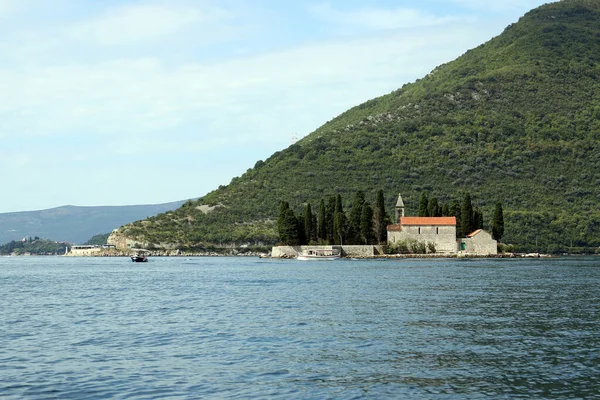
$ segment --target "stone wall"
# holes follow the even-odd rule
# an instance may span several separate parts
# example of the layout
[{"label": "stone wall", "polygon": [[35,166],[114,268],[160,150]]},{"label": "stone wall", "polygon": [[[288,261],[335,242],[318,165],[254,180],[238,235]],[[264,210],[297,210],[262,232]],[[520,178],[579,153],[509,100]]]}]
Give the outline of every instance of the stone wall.
[{"label": "stone wall", "polygon": [[423,243],[432,243],[435,245],[437,253],[446,253],[455,254],[458,250],[456,238],[456,226],[446,226],[442,225],[438,226],[408,226],[403,226],[401,231],[388,231],[388,243],[392,245],[397,242],[409,239],[416,240]]},{"label": "stone wall", "polygon": [[67,255],[68,256],[93,256],[100,255],[103,251],[102,247],[98,246],[99,247],[92,247],[78,248],[72,247],[70,251]]},{"label": "stone wall", "polygon": [[274,258],[294,258],[306,250],[316,250],[320,249],[335,250],[341,251],[343,257],[363,258],[367,258],[382,254],[382,249],[378,246],[368,245],[370,246],[361,246],[354,245],[350,246],[276,246],[272,248],[271,256]]}]

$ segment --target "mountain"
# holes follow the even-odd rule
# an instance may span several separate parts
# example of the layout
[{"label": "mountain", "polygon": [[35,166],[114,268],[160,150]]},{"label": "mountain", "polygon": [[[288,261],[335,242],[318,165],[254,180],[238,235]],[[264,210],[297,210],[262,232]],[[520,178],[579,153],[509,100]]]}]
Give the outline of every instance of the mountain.
[{"label": "mountain", "polygon": [[341,114],[298,142],[262,161],[230,183],[173,212],[122,227],[116,236],[160,246],[168,244],[187,247],[197,247],[228,242],[277,241],[275,220],[280,200],[287,200],[298,213],[308,201],[316,211],[320,198],[341,193],[347,210],[356,190],[363,190],[372,204],[377,189],[384,189],[388,211],[401,192],[409,215],[416,213],[421,192],[425,192],[443,202],[459,201],[468,191],[489,224],[495,202],[503,203],[506,230],[504,241],[525,249],[538,248],[543,251],[600,245],[600,46],[600,2],[587,0],[565,0],[532,10],[498,36],[463,55],[454,61],[438,67],[425,77],[388,94],[368,101]]},{"label": "mountain", "polygon": [[113,206],[85,207],[65,206],[44,210],[7,213],[0,213],[0,245],[14,240],[19,240],[25,237],[37,237],[80,244],[97,234],[108,233],[120,226],[158,214],[176,209],[182,205],[185,201],[177,201],[168,203],[151,205]]}]

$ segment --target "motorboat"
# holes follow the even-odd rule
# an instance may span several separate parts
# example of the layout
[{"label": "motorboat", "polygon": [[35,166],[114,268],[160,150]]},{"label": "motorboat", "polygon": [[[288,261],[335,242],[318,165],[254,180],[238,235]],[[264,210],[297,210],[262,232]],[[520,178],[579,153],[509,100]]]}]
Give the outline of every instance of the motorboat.
[{"label": "motorboat", "polygon": [[326,261],[331,260],[335,260],[341,258],[341,254],[333,249],[309,249],[305,250],[300,254],[297,257],[298,260],[306,261],[311,260],[324,260]]}]

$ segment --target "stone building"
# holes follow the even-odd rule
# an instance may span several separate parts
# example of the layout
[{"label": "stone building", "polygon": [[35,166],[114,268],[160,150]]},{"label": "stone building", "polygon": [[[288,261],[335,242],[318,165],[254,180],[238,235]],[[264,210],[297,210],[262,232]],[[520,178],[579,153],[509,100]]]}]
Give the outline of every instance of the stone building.
[{"label": "stone building", "polygon": [[480,229],[468,235],[464,238],[459,240],[460,246],[460,250],[462,253],[476,255],[497,255],[497,241],[492,238],[491,234],[481,229]]},{"label": "stone building", "polygon": [[388,243],[392,244],[404,241],[416,241],[425,244],[434,244],[437,253],[457,253],[456,230],[456,217],[406,217],[404,203],[400,194],[395,207],[396,223],[387,227]]},{"label": "stone building", "polygon": [[455,254],[457,252],[456,231],[456,217],[400,217],[399,223],[387,226],[388,239],[388,243],[393,244],[398,242],[414,240],[426,244],[430,243],[434,245],[437,253],[451,253]]},{"label": "stone building", "polygon": [[415,241],[426,244],[432,243],[435,247],[436,253],[449,254],[455,254],[459,253],[475,255],[493,255],[497,254],[497,243],[488,232],[480,229],[467,236],[467,238],[457,240],[456,234],[457,230],[456,225],[456,217],[405,217],[404,204],[400,194],[396,206],[396,223],[387,227],[388,243],[391,245],[404,241]]}]

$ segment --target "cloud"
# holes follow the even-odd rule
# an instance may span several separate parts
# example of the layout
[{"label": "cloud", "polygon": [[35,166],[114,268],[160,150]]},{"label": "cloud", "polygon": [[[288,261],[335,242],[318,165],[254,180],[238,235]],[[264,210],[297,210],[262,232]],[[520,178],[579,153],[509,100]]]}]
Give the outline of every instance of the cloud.
[{"label": "cloud", "polygon": [[196,26],[209,26],[214,27],[233,18],[232,14],[224,9],[206,5],[202,7],[170,2],[171,3],[137,3],[125,5],[109,9],[101,16],[88,20],[81,21],[68,29],[68,33],[74,38],[103,45],[134,45],[142,42],[153,41],[176,34]]},{"label": "cloud", "polygon": [[401,8],[389,9],[370,7],[366,7],[358,9],[344,10],[334,8],[328,3],[323,3],[310,7],[310,10],[316,18],[332,23],[344,26],[356,28],[358,27],[370,30],[379,30],[400,29],[431,26],[445,24],[458,20],[458,18],[450,16],[440,17],[424,11],[412,8]]}]

